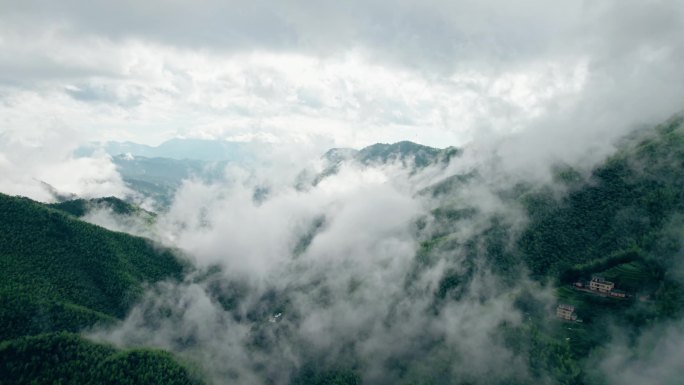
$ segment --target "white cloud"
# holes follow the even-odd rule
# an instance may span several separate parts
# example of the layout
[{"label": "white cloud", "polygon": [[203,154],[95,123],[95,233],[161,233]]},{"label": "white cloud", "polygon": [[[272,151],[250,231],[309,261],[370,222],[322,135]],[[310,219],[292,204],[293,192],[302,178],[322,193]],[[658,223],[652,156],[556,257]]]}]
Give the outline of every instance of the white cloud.
[{"label": "white cloud", "polygon": [[[286,181],[272,184],[268,200],[254,202],[253,191],[260,181],[238,169],[230,170],[227,183],[209,185],[188,180],[179,191],[169,212],[160,216],[157,228],[160,239],[192,255],[200,269],[217,264],[223,271],[212,276],[193,275],[181,284],[164,283],[151,289],[139,305],[116,328],[91,332],[91,337],[125,346],[155,346],[171,350],[198,364],[215,384],[225,383],[227,378],[239,383],[287,383],[306,361],[346,368],[358,359],[358,373],[369,383],[396,383],[398,379],[425,378],[436,375],[459,381],[474,381],[485,376],[499,380],[528,379],[523,357],[516,357],[496,333],[502,324],[518,325],[522,317],[512,304],[513,294],[483,267],[462,280],[463,298],[450,299],[437,306],[435,293],[447,269],[467,275],[465,241],[483,229],[491,212],[501,212],[492,193],[486,202],[474,202],[486,191],[467,192],[459,198],[462,204],[479,204],[488,207],[451,234],[456,245],[451,251],[435,255],[435,262],[419,268],[415,257],[418,244],[415,221],[428,210],[430,204],[415,195],[417,187],[408,179],[430,179],[436,171],[423,178],[395,165],[367,168],[345,163],[338,172],[305,191],[296,190]],[[314,231],[307,248],[295,252],[301,238]],[[402,370],[387,366],[394,360],[408,363]],[[542,295],[540,288],[521,278],[520,287],[531,285]],[[218,300],[225,295],[232,306]]]},{"label": "white cloud", "polygon": [[27,196],[42,201],[53,201],[55,197],[54,192],[66,195],[74,194],[87,198],[107,196],[116,196],[123,197],[132,193],[124,184],[110,157],[103,153],[96,153],[89,157],[76,158],[72,151],[83,142],[78,132],[64,128],[57,124],[46,123],[43,127],[5,132],[0,137],[0,191],[7,194]]},{"label": "white cloud", "polygon": [[[671,91],[669,96],[681,99],[682,91],[671,79],[682,59],[682,41],[672,32],[682,28],[678,20],[665,16],[656,31],[628,32],[639,44],[630,48],[619,33],[628,28],[610,16],[616,5],[582,7],[573,3],[550,6],[532,1],[512,6],[506,3],[432,2],[420,6],[402,2],[390,6],[385,2],[339,4],[334,14],[312,5],[304,10],[294,4],[268,5],[258,2],[244,9],[246,19],[232,27],[209,23],[205,28],[225,32],[217,40],[209,39],[202,48],[191,48],[179,33],[187,34],[188,41],[208,38],[200,20],[209,21],[229,8],[211,0],[198,9],[180,3],[166,6],[167,10],[156,23],[143,24],[149,9],[132,3],[100,4],[109,13],[106,21],[92,7],[67,6],[33,13],[28,7],[5,5],[7,22],[1,30],[4,115],[12,117],[4,122],[5,129],[41,124],[32,108],[51,114],[62,123],[102,139],[128,139],[155,143],[174,135],[206,137],[277,138],[282,142],[298,142],[318,136],[331,137],[336,146],[361,146],[377,141],[414,140],[433,145],[462,144],[477,137],[482,130],[507,133],[554,121],[560,114],[564,120],[598,113],[587,107],[612,105],[625,80],[635,79],[634,90],[656,79],[654,89]],[[282,28],[264,28],[261,34],[244,23],[271,20],[269,15],[296,31],[297,41],[282,46],[268,37]],[[666,108],[647,103],[635,109],[634,102],[630,109],[619,111],[629,120],[642,113],[648,121],[676,111],[677,103],[668,103]],[[678,7],[659,3],[647,12],[632,3],[621,11],[643,22]],[[136,21],[124,29],[112,22],[128,13]],[[183,17],[193,29],[179,29]],[[635,92],[621,100],[641,100]],[[237,2],[231,5],[240,10],[244,6]]]},{"label": "white cloud", "polygon": [[619,384],[632,385],[649,383],[658,384],[676,384],[681,381],[681,376],[684,369],[684,364],[679,358],[684,351],[684,337],[682,333],[681,320],[678,324],[667,325],[660,324],[647,330],[632,342],[624,335],[616,337],[614,342],[605,351],[597,365],[601,375],[599,379],[609,384]]},{"label": "white cloud", "polygon": [[[406,296],[402,281],[410,267],[417,242],[409,224],[424,208],[403,174],[395,179],[396,169],[362,170],[347,168],[306,192],[285,186],[300,169],[299,165],[330,147],[410,140],[442,147],[472,142],[466,153],[445,172],[470,172],[485,159],[491,162],[478,169],[489,184],[499,177],[545,177],[549,163],[557,160],[590,165],[611,151],[613,140],[637,125],[654,123],[681,109],[684,98],[681,70],[684,66],[682,2],[622,0],[599,2],[549,1],[326,1],[307,3],[288,1],[75,1],[0,1],[0,191],[50,199],[37,180],[44,180],[61,190],[87,196],[128,194],[110,160],[104,155],[76,159],[70,153],[81,142],[112,139],[154,143],[173,136],[262,140],[279,144],[267,170],[247,174],[238,169],[228,170],[230,184],[212,185],[188,181],[181,187],[169,212],[159,220],[160,238],[189,251],[201,266],[221,264],[231,280],[247,281],[253,291],[233,313],[220,308],[202,284],[160,285],[109,338],[127,344],[143,343],[182,350],[174,341],[197,341],[199,358],[217,364],[211,369],[225,376],[234,370],[250,382],[258,380],[247,363],[261,364],[273,375],[301,362],[294,346],[302,341],[320,347],[342,347],[347,341],[365,361],[382,365],[395,354],[408,354],[425,335],[446,341],[446,351],[431,356],[457,368],[463,382],[494,367],[511,369],[504,375],[523,380],[515,358],[491,334],[503,322],[517,323],[520,317],[484,272],[467,284],[470,295],[446,307],[441,317],[425,317],[438,281],[447,268],[463,269],[461,250],[442,256],[416,279],[415,297]],[[239,322],[260,304],[272,286],[288,294],[296,320],[285,317],[277,326],[296,335],[295,342],[266,333],[279,344],[277,353],[252,357],[243,348],[255,326]],[[452,197],[481,206],[483,216],[503,210],[500,199],[486,186],[476,185]],[[324,223],[308,249],[297,258],[291,258],[298,239],[323,215]],[[466,240],[482,227],[481,217],[454,231],[455,240]],[[263,184],[272,188],[270,199],[256,204],[252,189]],[[147,311],[171,307],[176,317],[149,317]],[[372,365],[364,373],[371,379],[387,374]],[[107,225],[111,218],[94,213],[89,219]],[[434,170],[420,185],[446,175]],[[439,362],[422,362],[428,373]],[[342,351],[327,351],[333,360]],[[473,355],[472,346],[487,348]]]}]

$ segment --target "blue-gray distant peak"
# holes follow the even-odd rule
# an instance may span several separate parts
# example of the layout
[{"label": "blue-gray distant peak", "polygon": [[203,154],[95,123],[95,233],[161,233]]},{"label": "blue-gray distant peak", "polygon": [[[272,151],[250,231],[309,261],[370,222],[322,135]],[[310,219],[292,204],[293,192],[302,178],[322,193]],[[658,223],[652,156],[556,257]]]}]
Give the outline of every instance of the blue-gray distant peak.
[{"label": "blue-gray distant peak", "polygon": [[162,143],[157,146],[151,146],[129,142],[107,142],[104,149],[111,155],[130,154],[134,156],[142,156],[152,158],[158,157],[163,158],[180,159],[190,159],[206,161],[241,161],[253,157],[254,150],[258,145],[250,143],[225,141],[220,140],[187,139],[175,138]]}]

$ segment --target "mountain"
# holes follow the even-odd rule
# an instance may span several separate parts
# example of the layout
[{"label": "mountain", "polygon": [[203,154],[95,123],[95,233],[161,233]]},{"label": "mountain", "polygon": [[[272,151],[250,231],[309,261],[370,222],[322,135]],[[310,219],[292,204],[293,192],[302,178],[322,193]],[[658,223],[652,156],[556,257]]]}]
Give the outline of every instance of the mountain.
[{"label": "mountain", "polygon": [[409,163],[417,168],[422,168],[439,161],[449,161],[451,158],[460,154],[460,150],[454,147],[450,147],[443,149],[439,149],[422,145],[408,141],[402,141],[391,144],[377,143],[358,150],[347,148],[334,148],[327,152],[321,157],[333,165],[348,160],[353,160],[365,165],[381,164],[385,164],[396,161],[400,162],[405,165],[409,165]]},{"label": "mountain", "polygon": [[48,207],[58,210],[77,217],[82,217],[87,214],[90,210],[102,208],[111,210],[114,213],[120,215],[143,215],[151,221],[157,214],[142,209],[132,204],[115,197],[103,197],[105,198],[83,199],[79,199],[65,200],[58,203],[47,204]]},{"label": "mountain", "polygon": [[[518,295],[515,306],[529,318],[521,326],[505,328],[506,339],[516,353],[527,357],[531,373],[543,377],[553,373],[553,383],[572,384],[595,384],[605,382],[589,369],[596,365],[595,360],[610,349],[612,336],[618,330],[636,339],[641,332],[679,321],[684,314],[684,281],[680,273],[683,269],[681,236],[684,226],[684,118],[677,116],[652,130],[637,133],[622,142],[618,151],[585,175],[567,165],[556,166],[553,182],[544,185],[520,184],[497,188],[498,197],[510,208],[521,208],[525,215],[525,222],[512,222],[504,213],[486,214],[475,204],[453,198],[461,191],[485,182],[477,173],[452,177],[429,190],[433,196],[441,196],[443,203],[432,211],[430,236],[422,242],[417,255],[416,270],[432,264],[442,255],[462,250],[465,269],[445,271],[436,294],[436,305],[461,300],[482,267],[496,274],[500,282],[513,286],[529,272],[532,278],[545,285],[550,283],[556,303],[569,306],[581,322],[569,323],[554,319],[531,294]],[[588,289],[587,282],[593,279],[605,280],[616,288],[615,295],[600,295]],[[473,223],[479,223],[461,249],[459,231]]]},{"label": "mountain", "polygon": [[461,150],[454,147],[439,149],[407,141],[402,141],[393,144],[377,143],[358,150],[347,148],[333,148],[322,155],[322,159],[326,162],[324,170],[314,177],[311,183],[315,186],[328,176],[336,174],[343,163],[352,162],[365,166],[375,166],[386,165],[397,162],[404,167],[408,167],[414,172],[432,165],[438,165],[445,166],[452,158],[457,157],[461,154]]},{"label": "mountain", "polygon": [[[429,210],[406,221],[407,231],[382,239],[389,230],[374,231],[372,218],[389,214],[374,207],[386,197],[344,212],[345,201],[335,201],[335,213],[321,212],[296,225],[295,237],[279,262],[287,266],[255,285],[214,265],[192,276],[192,297],[183,285],[172,285],[161,301],[139,297],[144,282],[181,279],[187,269],[171,252],[140,238],[109,232],[75,219],[91,207],[106,207],[126,215],[140,209],[113,198],[45,205],[22,198],[0,196],[0,252],[2,259],[2,336],[0,346],[0,377],[21,383],[34,378],[44,382],[107,382],[113,373],[126,372],[136,381],[194,381],[193,372],[166,352],[143,350],[118,351],[71,334],[92,325],[117,323],[139,299],[125,326],[137,328],[133,338],[166,335],[177,354],[209,361],[199,369],[237,382],[250,380],[267,383],[322,384],[396,383],[401,384],[565,384],[594,385],[607,383],[605,365],[623,358],[629,367],[643,368],[643,357],[657,357],[651,365],[669,365],[661,383],[679,383],[679,363],[662,360],[657,341],[681,325],[684,314],[684,243],[684,118],[677,116],[653,129],[636,132],[619,143],[617,151],[588,171],[565,164],[552,165],[552,179],[546,182],[517,181],[506,184],[478,169],[462,175],[445,175],[441,181],[420,191],[415,197]],[[403,142],[370,146],[361,150],[335,149],[324,154],[330,178],[345,161],[368,167],[398,162],[414,173],[433,165],[441,170],[462,151],[455,148],[438,149]],[[201,299],[203,318],[188,308],[188,298]],[[208,223],[199,230],[203,236],[212,233],[211,211],[201,213]],[[261,216],[283,204],[255,206]],[[592,282],[610,286],[606,291],[591,290]],[[332,235],[341,218],[344,223],[337,238]],[[285,201],[306,197],[304,190]],[[672,338],[673,353],[682,341]],[[268,242],[266,233],[255,242]]]},{"label": "mountain", "polygon": [[678,217],[684,214],[684,131],[681,118],[674,118],[624,147],[598,167],[585,180],[570,168],[559,170],[556,180],[567,189],[568,194],[560,199],[554,199],[553,192],[548,190],[535,191],[522,197],[522,201],[525,205],[532,221],[520,241],[521,252],[528,256],[527,263],[535,274],[561,273],[571,267],[622,256],[627,259],[651,259],[664,267],[677,250],[662,248],[672,242],[666,233],[683,225]]},{"label": "mountain", "polygon": [[107,153],[113,156],[125,154],[130,154],[134,156],[141,156],[151,158],[169,158],[178,160],[189,159],[203,161],[221,161],[242,162],[253,159],[255,149],[264,145],[258,145],[250,143],[217,140],[187,139],[175,138],[164,142],[157,146],[151,146],[129,142],[109,142],[105,143],[104,148]]},{"label": "mountain", "polygon": [[148,349],[120,351],[111,346],[93,343],[75,334],[61,332],[24,337],[9,341],[0,342],[0,374],[3,384],[68,384],[72,385],[101,384],[199,385],[201,383],[191,371],[180,365],[171,354],[161,351]]},{"label": "mountain", "polygon": [[127,186],[145,197],[152,198],[158,205],[162,209],[170,205],[176,190],[184,180],[192,178],[206,182],[220,181],[224,176],[225,168],[229,163],[225,161],[206,161],[191,159],[180,159],[138,156],[128,154],[114,156],[112,159]]},{"label": "mountain", "polygon": [[[54,383],[58,382],[79,383],[123,383],[138,378],[164,377],[167,369],[177,373],[187,372],[167,354],[159,352],[121,352],[109,347],[98,345],[66,332],[77,332],[89,326],[111,324],[125,315],[142,293],[144,284],[165,280],[180,280],[189,266],[172,252],[145,239],[111,231],[80,221],[72,215],[81,215],[85,201],[73,201],[49,206],[23,198],[0,195],[0,325],[0,358],[0,378],[9,383]],[[120,210],[127,211],[132,207],[115,199],[105,198],[95,202],[112,204]],[[98,377],[104,374],[120,378]]]},{"label": "mountain", "polygon": [[[122,317],[142,292],[142,284],[171,278],[180,279],[187,265],[181,261],[169,250],[162,249],[145,239],[122,233],[112,232],[76,219],[69,215],[28,199],[0,195],[0,253],[3,267],[0,294],[4,300],[5,305],[1,317],[3,324],[17,324],[21,329],[6,328],[2,339],[22,334],[32,334],[60,330],[62,318],[72,316],[76,317],[75,330],[92,320],[102,319],[106,321],[116,317]],[[34,317],[34,312],[41,312],[49,318],[40,320]],[[80,201],[54,205],[64,208]],[[57,317],[54,326],[48,319],[52,316]]]},{"label": "mountain", "polygon": [[[155,209],[162,210],[169,208],[176,190],[185,179],[194,178],[207,182],[218,180],[224,177],[225,168],[229,164],[250,168],[255,164],[259,152],[270,148],[270,144],[258,143],[234,142],[219,140],[187,139],[175,138],[164,142],[157,146],[152,146],[131,142],[117,142],[95,143],[78,148],[75,152],[75,156],[90,156],[99,148],[103,148],[112,158],[127,187],[146,198],[151,198],[155,204]],[[74,196],[63,198],[54,191],[57,200],[74,199]]]},{"label": "mountain", "polygon": [[409,141],[403,141],[391,144],[378,143],[364,148],[354,155],[355,159],[363,164],[383,164],[394,161],[399,161],[403,164],[410,163],[417,168],[423,168],[438,161],[443,161],[448,162],[453,156],[457,156],[460,153],[458,149],[451,147],[444,149],[439,149],[414,143]]}]

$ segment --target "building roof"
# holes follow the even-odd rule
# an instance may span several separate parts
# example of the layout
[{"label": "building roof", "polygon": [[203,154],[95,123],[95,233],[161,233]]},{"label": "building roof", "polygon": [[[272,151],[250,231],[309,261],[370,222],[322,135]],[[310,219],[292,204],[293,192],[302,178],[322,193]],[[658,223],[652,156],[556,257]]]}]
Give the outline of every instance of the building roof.
[{"label": "building roof", "polygon": [[593,276],[591,282],[596,283],[604,284],[609,285],[614,285],[614,282],[606,280],[604,277],[600,276]]}]

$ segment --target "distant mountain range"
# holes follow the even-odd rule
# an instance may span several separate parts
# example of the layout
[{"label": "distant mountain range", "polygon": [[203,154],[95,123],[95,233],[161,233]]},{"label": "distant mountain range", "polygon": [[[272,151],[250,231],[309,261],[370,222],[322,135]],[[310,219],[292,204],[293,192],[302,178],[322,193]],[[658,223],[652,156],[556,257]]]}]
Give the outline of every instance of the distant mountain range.
[{"label": "distant mountain range", "polygon": [[[194,178],[207,182],[215,181],[223,178],[225,169],[228,164],[234,164],[247,168],[252,167],[260,152],[268,150],[270,145],[261,143],[229,142],[231,141],[175,138],[164,142],[157,146],[152,146],[131,142],[108,142],[101,144],[94,143],[75,150],[75,156],[89,156],[99,149],[103,149],[110,155],[124,181],[128,187],[145,197],[153,199],[157,205],[156,209],[163,209],[171,204],[175,192],[183,180]],[[60,201],[64,194],[54,194]]]},{"label": "distant mountain range", "polygon": [[[152,198],[161,210],[170,205],[176,190],[184,180],[191,178],[208,182],[219,181],[225,177],[225,169],[230,163],[247,168],[256,167],[260,152],[267,151],[271,145],[211,140],[189,139],[173,139],[156,146],[151,146],[129,142],[108,142],[102,146],[112,159],[127,186],[145,197]],[[415,171],[431,164],[441,163],[445,164],[454,157],[460,155],[461,150],[453,147],[439,149],[414,143],[408,140],[391,144],[377,143],[359,150],[348,148],[335,148],[323,153],[322,158],[326,163],[324,170],[318,174],[297,183],[311,184],[315,185],[326,177],[336,173],[343,162],[352,162],[369,167],[377,166],[396,162]],[[85,156],[90,154],[98,147],[94,145],[78,149],[77,155]],[[263,193],[255,192],[255,196],[261,197]],[[63,196],[55,194],[58,199]],[[65,199],[75,199],[70,196]]]},{"label": "distant mountain range", "polygon": [[207,182],[221,180],[224,176],[226,166],[231,162],[227,161],[207,161],[192,159],[183,159],[137,156],[133,156],[129,154],[113,155],[112,159],[127,186],[145,197],[151,198],[158,204],[158,208],[168,207],[171,203],[176,190],[184,180],[193,178]]},{"label": "distant mountain range", "polygon": [[[441,325],[451,304],[488,302],[487,295],[472,290],[483,276],[495,276],[511,305],[509,311],[522,316],[519,322],[502,322],[493,329],[525,371],[523,380],[491,379],[486,375],[462,381],[453,368],[469,362],[453,352],[438,328],[425,328],[394,348],[399,354],[380,367],[397,375],[396,380],[379,383],[474,384],[508,384],[541,383],[594,385],[607,383],[596,371],[596,365],[616,341],[610,340],[616,330],[634,340],[682,321],[684,310],[682,235],[684,231],[684,118],[678,116],[649,131],[640,132],[626,139],[615,153],[584,174],[567,165],[553,169],[553,181],[543,184],[519,183],[494,187],[491,191],[505,208],[491,213],[470,199],[459,199],[459,192],[487,182],[478,174],[454,175],[426,190],[432,209],[414,223],[418,244],[405,276],[399,277],[400,299],[419,297],[423,316]],[[0,193],[0,383],[38,383],[196,383],[189,370],[168,353],[149,349],[124,351],[88,341],[74,333],[95,325],[107,325],[122,319],[141,296],[146,283],[181,280],[192,268],[172,251],[139,237],[109,231],[77,219],[93,207],[106,207],[122,215],[140,215],[141,209],[114,198],[70,201],[49,205]],[[306,301],[307,306],[327,307],[331,298],[357,295],[359,283],[350,282],[348,291],[329,293],[326,280],[316,279],[300,287],[274,288],[260,299],[251,297],[242,286],[223,281],[217,270],[195,278],[197,283],[205,279],[210,297],[237,322],[249,325],[248,352],[266,356],[286,345],[290,354],[314,348],[297,339],[303,317],[296,299],[309,298],[311,292],[325,293],[320,301]],[[416,169],[441,163],[461,154],[458,149],[435,149],[408,142],[372,145],[361,150],[334,149],[323,155],[331,167],[347,161],[368,165],[402,162]],[[310,385],[360,383],[365,369],[357,349],[342,349],[331,365],[325,354],[306,355],[283,383]],[[132,167],[143,182],[151,173],[173,181],[189,173],[201,171],[205,161],[141,157]],[[317,217],[293,248],[292,259],[300,258],[326,227],[326,217]],[[394,321],[402,334],[409,331],[411,314],[403,315],[407,322],[387,320],[365,334],[349,333],[351,343],[375,333],[390,333]],[[577,287],[596,276],[618,287],[623,297],[613,297]],[[427,270],[438,274],[435,286],[425,286],[420,275]],[[621,354],[632,356],[638,363],[638,345],[628,345]],[[570,309],[580,318],[562,318],[552,309]],[[680,383],[674,370],[664,383]],[[158,317],[173,317],[174,312],[165,307]],[[137,158],[123,157],[115,162],[135,162]],[[288,322],[276,321],[281,314],[288,314]],[[486,321],[486,310],[474,315]],[[533,291],[542,289],[545,302]],[[483,344],[465,349],[488,349]],[[263,373],[255,363],[255,373]]]},{"label": "distant mountain range", "polygon": [[258,143],[235,142],[219,140],[189,139],[175,138],[164,142],[157,146],[152,146],[131,142],[120,142],[112,141],[101,144],[94,143],[77,149],[77,155],[88,155],[96,149],[101,147],[109,154],[113,156],[128,154],[151,158],[167,158],[179,160],[220,161],[243,162],[253,160],[255,153],[269,147],[268,144]]},{"label": "distant mountain range", "polygon": [[439,160],[449,161],[453,156],[457,156],[461,151],[454,147],[449,147],[442,149],[422,145],[409,141],[402,141],[391,144],[378,143],[365,147],[359,150],[348,148],[335,148],[328,151],[322,156],[333,165],[346,160],[354,160],[365,165],[384,164],[391,162],[397,161],[406,165],[410,162],[412,166],[419,168],[425,167]]},{"label": "distant mountain range", "polygon": [[335,148],[324,153],[322,157],[326,162],[324,170],[314,177],[310,184],[315,185],[327,177],[338,172],[341,165],[346,162],[350,162],[369,167],[385,165],[396,163],[408,168],[414,172],[431,165],[446,165],[451,159],[460,155],[462,151],[454,146],[440,149],[422,145],[408,141],[402,141],[393,144],[377,143],[358,150],[349,148]]}]

